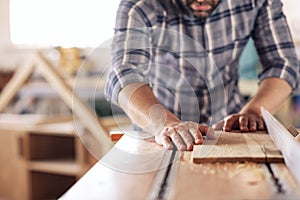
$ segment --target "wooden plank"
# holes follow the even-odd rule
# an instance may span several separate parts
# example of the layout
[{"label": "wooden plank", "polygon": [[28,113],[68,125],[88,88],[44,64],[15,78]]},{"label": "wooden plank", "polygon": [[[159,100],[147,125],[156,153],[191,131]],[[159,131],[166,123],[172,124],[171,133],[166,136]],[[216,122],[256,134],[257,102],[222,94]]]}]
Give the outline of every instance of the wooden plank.
[{"label": "wooden plank", "polygon": [[192,162],[192,152],[190,151],[185,151],[182,153],[181,160],[182,161],[187,161]]},{"label": "wooden plank", "polygon": [[283,162],[283,158],[280,152],[276,147],[269,136],[266,132],[245,133],[231,132],[226,132],[220,131],[215,133],[217,134],[217,140],[205,140],[204,145],[195,145],[192,154],[192,159],[194,163],[215,162],[254,162],[263,163],[267,161],[270,162]]},{"label": "wooden plank", "polygon": [[121,139],[121,138],[124,134],[124,132],[122,131],[110,131],[110,135],[111,141],[117,141]]},{"label": "wooden plank", "polygon": [[181,161],[178,172],[172,199],[176,200],[185,199],[204,199],[208,200],[223,199],[272,199],[275,189],[271,178],[268,171],[264,165],[255,163],[208,163],[196,164],[186,161],[187,162]]},{"label": "wooden plank", "polygon": [[12,78],[6,85],[3,89],[0,94],[0,112],[2,112],[11,101],[18,91],[23,85],[26,81],[31,75],[34,69],[34,65],[30,63],[27,66],[21,67],[16,71]]}]

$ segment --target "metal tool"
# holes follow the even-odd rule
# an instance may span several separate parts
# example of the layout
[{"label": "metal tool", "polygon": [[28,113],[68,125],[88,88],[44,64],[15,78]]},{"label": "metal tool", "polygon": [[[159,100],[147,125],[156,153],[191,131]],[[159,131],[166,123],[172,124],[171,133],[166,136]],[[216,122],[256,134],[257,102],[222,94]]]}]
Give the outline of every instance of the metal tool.
[{"label": "metal tool", "polygon": [[284,126],[272,115],[263,107],[262,106],[261,110],[263,118],[267,128],[268,133],[273,141],[277,147],[281,152],[284,158],[285,163],[295,178],[299,186],[300,186],[300,143],[296,141],[296,140]]},{"label": "metal tool", "polygon": [[172,199],[173,191],[174,186],[177,172],[181,155],[181,152],[177,150],[174,148],[173,150],[169,150],[166,155],[164,161],[163,166],[166,166],[161,169],[160,170],[154,181],[153,187],[151,190],[150,194],[147,199],[150,200],[165,200]]}]

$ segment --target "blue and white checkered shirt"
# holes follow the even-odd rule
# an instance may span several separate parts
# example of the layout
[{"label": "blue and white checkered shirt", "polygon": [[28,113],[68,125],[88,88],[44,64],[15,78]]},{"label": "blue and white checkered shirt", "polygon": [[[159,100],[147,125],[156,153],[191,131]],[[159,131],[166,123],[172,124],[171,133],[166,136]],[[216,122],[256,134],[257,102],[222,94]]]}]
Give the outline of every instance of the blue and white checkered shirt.
[{"label": "blue and white checkered shirt", "polygon": [[249,38],[252,37],[258,52],[263,69],[259,75],[260,81],[269,77],[278,77],[287,81],[293,89],[297,89],[300,71],[291,36],[287,25],[285,16],[282,11],[282,3],[278,0],[222,0],[209,17],[203,20],[196,17],[183,5],[182,0],[122,0],[119,7],[116,22],[115,33],[112,48],[112,64],[107,80],[105,93],[108,99],[116,104],[119,91],[128,84],[134,82],[144,82],[150,85],[155,95],[162,104],[184,121],[190,120],[210,124],[222,119],[225,115],[239,112],[245,102],[237,86],[238,80],[238,60]]}]

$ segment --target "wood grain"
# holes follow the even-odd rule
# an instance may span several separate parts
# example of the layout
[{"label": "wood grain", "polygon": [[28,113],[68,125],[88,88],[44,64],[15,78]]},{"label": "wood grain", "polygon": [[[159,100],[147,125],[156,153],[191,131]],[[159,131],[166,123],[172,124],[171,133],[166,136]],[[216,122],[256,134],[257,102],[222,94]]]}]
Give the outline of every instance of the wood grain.
[{"label": "wood grain", "polygon": [[195,164],[187,161],[182,163],[181,161],[174,190],[173,199],[177,200],[190,199],[222,200],[221,199],[227,200],[230,199],[272,199],[274,188],[270,175],[264,165],[255,163],[209,163]]},{"label": "wood grain", "polygon": [[226,132],[220,131],[216,133],[218,138],[214,140],[205,140],[203,145],[195,145],[192,154],[192,160],[194,163],[217,162],[250,162],[265,163],[266,161],[275,163],[279,163],[284,161],[282,156],[280,152],[274,144],[269,136],[266,132],[245,133],[233,132]]}]

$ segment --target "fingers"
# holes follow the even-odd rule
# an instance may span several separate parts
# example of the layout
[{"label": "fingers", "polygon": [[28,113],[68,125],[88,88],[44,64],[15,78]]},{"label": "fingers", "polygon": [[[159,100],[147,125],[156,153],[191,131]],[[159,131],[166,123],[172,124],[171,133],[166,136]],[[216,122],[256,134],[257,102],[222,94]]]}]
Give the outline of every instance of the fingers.
[{"label": "fingers", "polygon": [[243,114],[234,114],[229,116],[224,119],[224,123],[223,130],[228,132],[234,129],[238,129],[242,132],[250,132],[248,131],[254,132],[258,130],[265,130],[265,126],[262,118],[256,115],[252,115],[248,114],[249,115]]},{"label": "fingers", "polygon": [[228,132],[235,128],[236,126],[236,124],[238,120],[238,115],[234,115],[236,114],[232,115],[231,115],[227,117],[224,119],[224,123],[223,130],[227,132]]},{"label": "fingers", "polygon": [[202,133],[206,134],[204,133],[206,132],[200,129],[201,125],[200,125],[196,123],[186,122],[187,125],[189,129],[189,133],[191,134],[194,139],[194,143],[197,144],[202,144],[203,142],[203,138]]},{"label": "fingers", "polygon": [[[186,145],[180,134],[179,134],[175,128],[171,127],[166,127],[157,135],[155,137],[156,142],[159,144],[163,145],[165,148],[170,150],[174,148],[175,146],[178,150],[182,151],[186,150]],[[188,139],[187,141],[189,141]]]},{"label": "fingers", "polygon": [[170,150],[174,148],[174,146],[172,142],[170,136],[169,138],[169,133],[168,129],[164,128],[160,133],[155,136],[155,140],[158,144],[163,145],[163,147]]},{"label": "fingers", "polygon": [[184,141],[183,136],[182,137],[179,133],[178,135],[175,131],[175,133],[173,133],[170,137],[172,140],[174,144],[177,148],[178,150],[182,151],[187,150],[187,146]]},{"label": "fingers", "polygon": [[257,120],[257,124],[258,130],[262,130],[260,131],[265,130],[265,126],[264,122],[262,118],[261,118]]},{"label": "fingers", "polygon": [[[242,133],[243,132],[247,132],[249,131],[248,124],[252,125],[253,126],[253,123],[249,124],[251,123],[247,120],[251,120],[247,117],[245,116],[239,116],[238,119],[239,123],[239,127]],[[255,124],[256,126],[256,121]],[[253,128],[255,127],[251,127]],[[256,128],[255,129],[256,131]]]},{"label": "fingers", "polygon": [[256,119],[249,118],[248,125],[249,123],[249,129],[248,130],[253,132],[257,130],[257,124]]},{"label": "fingers", "polygon": [[161,141],[161,143],[165,148],[170,150],[174,148],[174,147],[169,137],[167,136],[162,136]]},{"label": "fingers", "polygon": [[[178,128],[177,126],[177,134],[178,132],[185,144],[184,147],[179,148],[181,150],[183,148],[183,150],[191,150],[193,149],[194,139],[190,133],[189,131],[189,127],[187,126],[181,125],[180,124]],[[176,133],[175,135],[177,135]]]},{"label": "fingers", "polygon": [[155,139],[157,143],[163,145],[166,149],[171,149],[175,147],[179,150],[182,151],[186,150],[190,151],[193,150],[193,145],[196,144],[202,144],[203,142],[203,138],[202,134],[206,135],[210,138],[214,138],[214,133],[212,128],[208,128],[207,126],[203,125],[199,125],[198,123],[192,122],[182,122],[170,127],[165,127],[159,134],[155,136]]}]

